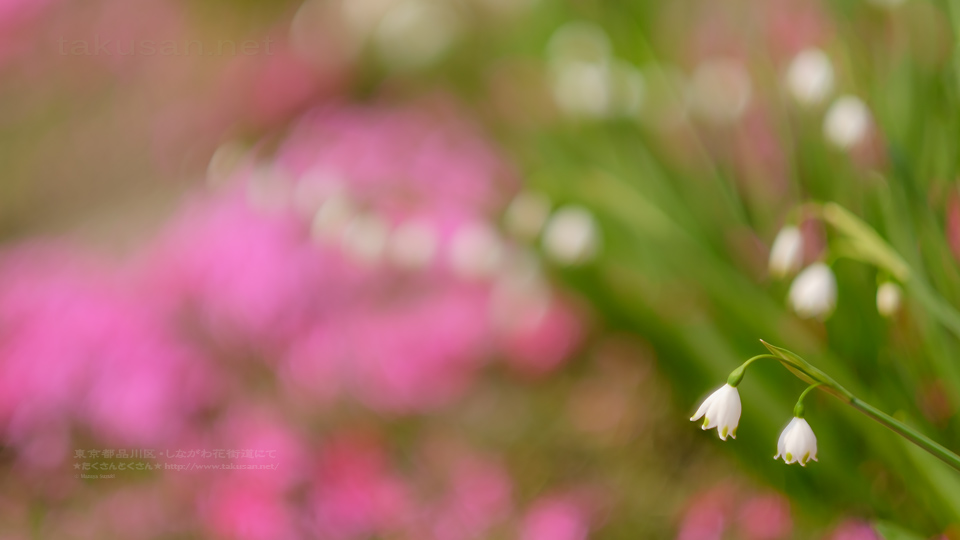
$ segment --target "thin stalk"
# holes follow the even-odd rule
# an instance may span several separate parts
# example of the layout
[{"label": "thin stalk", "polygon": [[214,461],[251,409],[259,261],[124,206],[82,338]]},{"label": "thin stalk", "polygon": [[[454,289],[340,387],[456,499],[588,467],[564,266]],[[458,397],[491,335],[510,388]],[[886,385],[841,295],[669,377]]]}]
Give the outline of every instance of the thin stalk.
[{"label": "thin stalk", "polygon": [[833,394],[856,409],[949,465],[960,472],[960,456],[909,426],[856,397],[827,375],[791,351],[761,341],[768,349],[783,361],[784,365],[800,378],[813,385],[806,389],[798,402],[797,407],[802,408],[801,402],[806,393],[816,387]]},{"label": "thin stalk", "polygon": [[907,425],[867,403],[857,398],[853,398],[849,403],[854,408],[938,458],[960,472],[960,456],[934,441]]},{"label": "thin stalk", "polygon": [[823,384],[822,382],[818,382],[807,387],[800,395],[796,404],[794,408],[794,416],[798,418],[804,418],[804,408],[803,401],[806,396],[813,390]]},{"label": "thin stalk", "polygon": [[757,360],[765,358],[780,360],[779,357],[769,354],[762,354],[753,357],[747,360],[732,372],[731,373],[728,378],[728,383],[730,386],[737,387],[743,379],[746,369],[751,364]]}]

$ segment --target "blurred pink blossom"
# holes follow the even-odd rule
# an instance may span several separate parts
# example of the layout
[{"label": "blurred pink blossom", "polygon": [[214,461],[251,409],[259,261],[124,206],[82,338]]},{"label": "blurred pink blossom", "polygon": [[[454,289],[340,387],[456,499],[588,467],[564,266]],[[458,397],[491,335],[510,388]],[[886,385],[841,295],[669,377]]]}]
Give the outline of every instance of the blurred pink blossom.
[{"label": "blurred pink blossom", "polygon": [[739,529],[744,539],[749,540],[775,540],[788,537],[792,529],[789,500],[781,495],[771,494],[752,497],[743,503],[739,510]]},{"label": "blurred pink blossom", "polygon": [[879,536],[874,532],[873,528],[864,522],[854,520],[850,520],[841,524],[831,533],[826,537],[830,540],[881,540]]},{"label": "blurred pink blossom", "polygon": [[582,320],[569,304],[555,297],[541,314],[522,321],[514,327],[507,329],[501,339],[507,360],[513,366],[523,373],[536,376],[548,374],[558,368],[575,350],[582,338],[583,330]]},{"label": "blurred pink blossom", "polygon": [[323,305],[319,287],[324,274],[322,255],[310,246],[297,222],[286,216],[268,216],[253,210],[241,193],[229,192],[216,199],[198,199],[167,227],[141,263],[145,290],[169,308],[181,313],[195,311],[200,321],[217,337],[239,341],[248,345],[284,339],[302,328],[314,310]]},{"label": "blurred pink blossom", "polygon": [[720,485],[699,493],[690,500],[679,529],[677,540],[718,540],[722,538],[731,521],[731,514],[735,500],[736,490],[731,487]]},{"label": "blurred pink blossom", "polygon": [[500,208],[517,186],[515,173],[480,135],[477,128],[466,121],[450,106],[438,102],[428,107],[413,108],[357,107],[326,107],[306,114],[279,153],[279,163],[283,169],[298,177],[319,169],[328,173],[327,178],[348,182],[351,192],[381,208],[406,204],[429,208],[446,208],[452,206],[461,211],[475,210],[488,212]]},{"label": "blurred pink blossom", "polygon": [[551,495],[536,501],[523,518],[520,527],[519,537],[523,540],[586,540],[590,529],[590,524],[588,512],[576,498],[562,495]]},{"label": "blurred pink blossom", "polygon": [[412,502],[409,490],[401,479],[388,470],[387,462],[382,450],[374,443],[357,439],[341,439],[329,443],[323,453],[314,485],[313,501],[315,512],[315,524],[320,538],[332,540],[357,540],[404,528],[404,524],[411,519]]},{"label": "blurred pink blossom", "polygon": [[0,344],[0,418],[8,421],[8,434],[14,440],[39,426],[52,425],[64,417],[85,423],[107,441],[150,444],[171,436],[181,428],[186,415],[204,402],[199,389],[207,386],[210,374],[197,354],[168,333],[152,311],[137,300],[129,288],[123,287],[116,273],[97,263],[58,248],[36,246],[8,253],[0,262],[0,321],[7,332]]},{"label": "blurred pink blossom", "polygon": [[263,489],[255,483],[249,482],[248,474],[223,477],[218,476],[212,488],[201,503],[201,508],[208,528],[214,537],[235,540],[290,540],[302,537],[295,530],[293,509],[279,492]]}]

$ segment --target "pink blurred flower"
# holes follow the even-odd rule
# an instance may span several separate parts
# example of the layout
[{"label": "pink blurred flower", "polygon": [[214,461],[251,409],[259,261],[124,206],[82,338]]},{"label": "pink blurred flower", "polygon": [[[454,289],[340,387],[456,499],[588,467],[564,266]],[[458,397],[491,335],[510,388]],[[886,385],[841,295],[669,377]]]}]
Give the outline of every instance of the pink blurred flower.
[{"label": "pink blurred flower", "polygon": [[315,310],[324,305],[319,286],[325,275],[322,255],[309,244],[300,225],[288,216],[265,215],[252,208],[240,193],[227,193],[219,198],[195,201],[168,227],[141,262],[145,290],[177,312],[196,312],[200,321],[218,338],[238,341],[247,345],[280,340],[300,330]]},{"label": "pink blurred flower", "polygon": [[485,325],[486,307],[483,291],[441,289],[437,292],[425,293],[418,299],[410,299],[406,303],[358,318],[346,336],[353,353],[351,379],[361,400],[375,408],[400,412],[428,410],[444,404],[463,393],[475,370],[488,352],[488,329]]},{"label": "pink blurred flower", "polygon": [[589,516],[587,510],[574,498],[562,495],[551,495],[543,498],[534,503],[524,516],[520,528],[520,540],[585,540],[588,536],[590,528]]},{"label": "pink blurred flower", "polygon": [[464,212],[472,209],[489,212],[503,205],[510,190],[516,188],[516,178],[513,172],[471,124],[449,106],[439,103],[429,107],[391,109],[383,107],[328,107],[319,109],[305,116],[280,151],[278,160],[282,168],[298,178],[315,169],[326,171],[328,176],[348,183],[351,192],[381,208],[407,204],[414,207],[441,208],[452,206]]},{"label": "pink blurred flower", "polygon": [[228,116],[235,121],[245,120],[254,125],[269,126],[287,118],[314,98],[320,93],[325,93],[340,84],[342,66],[331,66],[325,71],[320,71],[295,55],[280,36],[269,35],[257,41],[259,54],[248,56],[238,56],[232,59],[223,72],[215,96],[227,96],[226,107]]},{"label": "pink blurred flower", "polygon": [[721,485],[704,491],[692,498],[685,513],[677,536],[677,540],[718,540],[722,537],[730,522],[730,517],[735,499],[735,490],[726,486]]},{"label": "pink blurred flower", "polygon": [[411,519],[412,502],[406,486],[401,479],[388,470],[386,460],[382,450],[374,443],[358,440],[342,439],[328,443],[321,460],[313,494],[315,525],[320,538],[327,540],[358,540],[402,529],[404,524]]},{"label": "pink blurred flower", "polygon": [[133,296],[129,288],[122,287],[117,274],[92,261],[54,247],[26,247],[5,255],[0,263],[0,322],[11,331],[0,345],[0,418],[8,421],[8,435],[15,440],[33,430],[69,418],[84,422],[107,441],[149,444],[162,440],[180,429],[185,416],[205,401],[199,388],[209,389],[207,369],[197,356],[168,333],[160,319]]},{"label": "pink blurred flower", "polygon": [[275,491],[262,489],[258,484],[250,482],[246,475],[237,475],[224,478],[219,477],[212,488],[201,503],[201,511],[207,527],[214,537],[235,540],[289,540],[301,538],[294,526],[295,520],[292,505],[283,498],[283,494]]},{"label": "pink blurred flower", "polygon": [[563,361],[569,358],[581,341],[583,330],[581,319],[569,305],[553,297],[543,311],[517,321],[513,327],[506,330],[502,338],[502,345],[508,362],[522,372],[528,375],[539,376],[551,373],[561,365]]},{"label": "pink blurred flower", "polygon": [[248,483],[258,486],[263,490],[278,492],[294,488],[303,482],[311,470],[310,453],[304,435],[287,423],[274,406],[267,404],[256,404],[246,403],[240,398],[234,398],[232,407],[220,420],[206,446],[217,448],[251,450],[255,452],[253,457],[245,457],[238,461],[244,465],[267,466],[276,466],[276,469],[259,471],[241,470],[232,471],[232,475],[243,477]]},{"label": "pink blurred flower", "polygon": [[774,540],[788,537],[792,529],[789,500],[780,495],[772,494],[752,497],[742,504],[739,511],[739,529],[744,540]]}]

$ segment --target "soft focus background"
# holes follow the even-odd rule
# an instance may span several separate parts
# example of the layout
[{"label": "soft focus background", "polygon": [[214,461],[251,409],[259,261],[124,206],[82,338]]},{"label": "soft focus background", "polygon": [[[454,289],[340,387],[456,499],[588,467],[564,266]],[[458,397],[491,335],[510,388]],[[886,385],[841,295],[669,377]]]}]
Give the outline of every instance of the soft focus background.
[{"label": "soft focus background", "polygon": [[[741,386],[744,410],[737,440],[724,442],[687,421],[697,404],[746,358],[763,352],[761,339],[795,350],[862,397],[956,450],[960,447],[960,183],[960,7],[955,0],[677,0],[666,2],[588,0],[0,0],[0,538],[322,540],[867,539],[960,539],[960,476],[823,393],[808,397],[807,416],[819,440],[819,461],[802,468],[770,459],[803,384],[774,363],[756,363]],[[819,218],[816,202],[837,202],[872,229],[904,259],[899,267]],[[818,262],[830,264],[837,297],[811,312],[809,288],[787,294],[799,269]],[[794,225],[803,239],[795,257],[770,257],[775,236]]]}]

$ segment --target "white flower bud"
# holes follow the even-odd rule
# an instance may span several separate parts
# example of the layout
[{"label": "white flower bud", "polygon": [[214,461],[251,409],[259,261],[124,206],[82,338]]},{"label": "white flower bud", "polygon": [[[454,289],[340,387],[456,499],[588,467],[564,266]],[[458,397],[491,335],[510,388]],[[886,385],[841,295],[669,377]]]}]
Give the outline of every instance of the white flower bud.
[{"label": "white flower bud", "polygon": [[864,102],[855,96],[844,96],[837,99],[828,110],[824,122],[824,134],[828,141],[839,149],[849,149],[861,142],[867,135],[871,120],[871,116],[869,110]]},{"label": "white flower bud", "polygon": [[802,271],[795,279],[791,285],[788,295],[789,303],[801,318],[813,318],[826,319],[832,312],[836,305],[837,293],[836,279],[832,271],[825,263],[814,263]]},{"label": "white flower bud", "polygon": [[778,452],[773,459],[782,458],[786,464],[798,463],[804,467],[809,460],[817,461],[817,441],[815,435],[806,420],[802,418],[794,417],[782,432],[779,438],[777,448]]},{"label": "white flower bud", "polygon": [[557,210],[550,219],[545,228],[542,241],[544,250],[549,257],[559,264],[572,265],[583,263],[589,260],[595,256],[599,247],[599,231],[593,215],[583,207],[570,205]]},{"label": "white flower bud", "polygon": [[769,270],[771,275],[776,278],[782,278],[799,270],[802,263],[803,253],[803,240],[800,230],[794,226],[786,226],[780,230],[775,239],[769,255]]},{"label": "white flower bud", "polygon": [[828,96],[833,89],[834,79],[833,67],[828,57],[822,50],[815,48],[808,48],[797,54],[791,62],[786,75],[786,83],[788,89],[797,102],[803,105],[808,106],[819,104]]},{"label": "white flower bud", "polygon": [[899,310],[901,303],[902,292],[900,287],[896,284],[892,282],[884,282],[878,289],[876,299],[877,308],[879,313],[885,317],[889,317],[893,315]]},{"label": "white flower bud", "polygon": [[702,429],[706,430],[716,427],[721,439],[726,440],[728,435],[735,439],[741,412],[741,402],[737,388],[729,384],[725,384],[705,399],[695,414],[691,417],[690,421],[696,421],[702,417],[704,418]]},{"label": "white flower bud", "polygon": [[431,64],[440,58],[456,40],[461,32],[461,23],[453,3],[425,0],[402,0],[389,8],[379,23],[374,36],[379,54],[388,65],[395,68],[420,68]]}]

